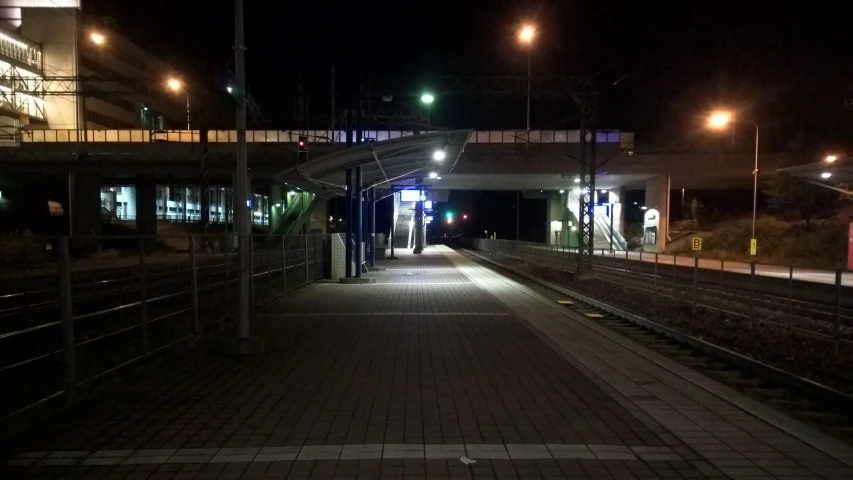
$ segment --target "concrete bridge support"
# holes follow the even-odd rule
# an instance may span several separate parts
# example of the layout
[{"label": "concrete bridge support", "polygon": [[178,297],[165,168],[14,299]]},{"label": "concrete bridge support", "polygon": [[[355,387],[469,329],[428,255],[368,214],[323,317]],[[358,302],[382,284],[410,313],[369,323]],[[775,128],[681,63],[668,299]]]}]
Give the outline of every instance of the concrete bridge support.
[{"label": "concrete bridge support", "polygon": [[81,236],[100,235],[101,229],[100,176],[90,173],[74,172],[72,176],[71,214],[72,218],[72,234]]},{"label": "concrete bridge support", "polygon": [[141,235],[156,235],[157,231],[157,185],[154,177],[137,177],[134,184],[136,191],[136,226],[137,232]]},{"label": "concrete bridge support", "polygon": [[[646,180],[645,193],[644,240],[644,252],[661,253],[665,251],[667,245],[669,232],[670,186],[670,175],[657,175]],[[656,228],[654,239],[650,234],[650,228]]]}]

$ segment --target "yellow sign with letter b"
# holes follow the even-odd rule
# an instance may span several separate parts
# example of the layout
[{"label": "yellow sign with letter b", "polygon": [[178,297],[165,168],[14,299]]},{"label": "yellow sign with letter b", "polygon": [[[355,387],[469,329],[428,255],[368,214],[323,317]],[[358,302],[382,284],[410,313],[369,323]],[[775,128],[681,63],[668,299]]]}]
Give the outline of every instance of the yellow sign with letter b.
[{"label": "yellow sign with letter b", "polygon": [[695,251],[701,251],[702,249],[702,238],[701,238],[695,237],[697,238],[692,238],[692,250]]}]

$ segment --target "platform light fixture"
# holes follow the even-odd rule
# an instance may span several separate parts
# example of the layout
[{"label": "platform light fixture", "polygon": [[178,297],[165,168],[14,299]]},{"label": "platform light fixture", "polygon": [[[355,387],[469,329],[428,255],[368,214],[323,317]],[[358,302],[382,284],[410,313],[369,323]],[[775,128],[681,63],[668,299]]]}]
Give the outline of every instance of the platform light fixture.
[{"label": "platform light fixture", "polygon": [[565,193],[565,190],[564,189],[560,189],[559,192],[561,194]]},{"label": "platform light fixture", "polygon": [[104,35],[97,32],[93,32],[90,34],[90,38],[93,43],[97,45],[101,45],[105,43],[105,37]]},{"label": "platform light fixture", "polygon": [[432,94],[428,93],[423,93],[420,98],[421,102],[425,104],[432,104],[435,98]]},{"label": "platform light fixture", "polygon": [[433,154],[433,159],[437,161],[443,161],[446,157],[446,152],[443,150],[436,150]]},{"label": "platform light fixture", "polygon": [[574,182],[575,183],[580,183],[581,181],[582,180],[578,177],[575,177]]},{"label": "platform light fixture", "polygon": [[436,179],[438,176],[437,172],[430,172],[429,174],[429,178],[434,179]]},{"label": "platform light fixture", "polygon": [[838,157],[835,155],[828,155],[825,157],[825,161],[828,163],[832,163],[836,161]]},{"label": "platform light fixture", "polygon": [[821,173],[821,178],[826,179],[830,178],[832,175],[832,173],[828,172],[825,172]]}]

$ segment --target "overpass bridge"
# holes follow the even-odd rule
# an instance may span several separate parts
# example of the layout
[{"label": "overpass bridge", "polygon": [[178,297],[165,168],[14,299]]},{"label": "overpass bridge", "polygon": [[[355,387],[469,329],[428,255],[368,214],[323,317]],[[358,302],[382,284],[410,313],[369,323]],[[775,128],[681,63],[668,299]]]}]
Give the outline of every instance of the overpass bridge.
[{"label": "overpass bridge", "polygon": [[[235,164],[236,130],[201,131],[197,130],[156,131],[144,130],[26,130],[0,148],[0,171],[9,173],[38,171],[47,175],[74,175],[72,208],[78,218],[77,232],[97,231],[100,218],[99,204],[111,201],[104,188],[113,185],[133,185],[137,227],[141,233],[154,233],[157,218],[193,219],[205,222],[204,213],[210,211],[207,221],[228,221],[228,193]],[[553,230],[567,227],[577,212],[565,212],[562,205],[573,204],[574,181],[580,173],[580,130],[531,130],[509,129],[470,131],[452,166],[441,171],[441,179],[429,179],[425,172],[407,177],[408,182],[417,178],[438,197],[448,190],[517,190],[538,194],[543,190],[550,199],[548,221],[555,224],[548,236],[548,242],[558,242]],[[669,189],[748,188],[751,184],[751,155],[644,152],[636,148],[633,133],[599,129],[596,136],[598,165],[595,188],[609,190],[611,204],[618,204],[626,188],[647,189],[647,205],[656,206],[658,211],[668,210]],[[299,172],[303,161],[297,158],[297,141],[306,137],[309,163],[346,149],[346,130],[249,130],[247,134],[250,174],[255,192],[264,192],[261,218],[265,223],[275,224],[277,204],[287,208],[288,198],[281,191],[296,188],[323,197],[333,196],[342,183],[307,181],[297,173],[277,183],[272,177],[283,171]],[[416,135],[415,131],[364,130],[360,140],[353,131],[351,141],[359,148],[376,146]],[[160,198],[175,194],[162,191],[164,185],[186,185],[180,199]],[[764,156],[761,163],[767,168],[776,169],[783,161],[777,156]],[[617,230],[621,230],[621,211],[615,207],[607,214],[614,217]],[[447,132],[423,132],[440,140]]]}]

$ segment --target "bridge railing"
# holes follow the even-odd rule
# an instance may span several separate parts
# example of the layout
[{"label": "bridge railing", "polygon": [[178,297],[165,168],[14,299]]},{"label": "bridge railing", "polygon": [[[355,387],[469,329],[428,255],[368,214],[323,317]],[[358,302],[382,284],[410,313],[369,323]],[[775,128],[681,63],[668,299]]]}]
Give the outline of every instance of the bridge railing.
[{"label": "bridge railing", "polygon": [[[90,143],[155,143],[159,142],[180,143],[201,143],[204,134],[199,130],[78,130],[70,129],[56,130],[52,129],[36,130],[21,130],[13,136],[11,144],[44,143],[76,143],[78,139]],[[297,143],[300,136],[307,137],[309,144],[346,143],[346,132],[342,130],[331,131],[322,130],[295,131],[291,130],[247,130],[247,143]],[[526,130],[514,130],[485,130],[472,132],[468,143],[508,144],[527,143],[528,138]],[[579,143],[579,130],[530,130],[529,143]],[[602,130],[597,132],[596,139],[597,143],[618,143],[625,149],[633,146],[634,134],[630,132],[622,132],[614,130]],[[384,141],[414,135],[414,131],[368,130],[362,133],[362,138],[369,141]],[[206,130],[206,142],[211,143],[234,143],[237,139],[237,130]],[[353,131],[353,142],[357,141]]]}]

